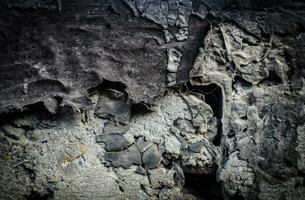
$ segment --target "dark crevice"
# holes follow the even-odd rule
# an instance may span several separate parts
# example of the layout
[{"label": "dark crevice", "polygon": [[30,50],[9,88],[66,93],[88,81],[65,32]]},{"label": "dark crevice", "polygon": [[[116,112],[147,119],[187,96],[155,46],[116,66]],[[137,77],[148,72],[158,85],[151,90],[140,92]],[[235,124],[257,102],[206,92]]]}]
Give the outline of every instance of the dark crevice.
[{"label": "dark crevice", "polygon": [[111,4],[112,9],[118,14],[116,15],[123,15],[123,14],[131,16],[136,17],[136,15],[139,13],[134,13],[134,11],[132,9],[125,1],[121,0],[116,0],[118,1],[112,1]]},{"label": "dark crevice", "polygon": [[32,191],[30,195],[26,197],[26,200],[49,200],[53,199],[53,193],[52,191],[48,191],[48,193],[44,195],[39,194],[38,192]]},{"label": "dark crevice", "polygon": [[292,77],[295,73],[295,69],[292,67],[290,67],[287,73],[288,80],[290,80],[291,82]]},{"label": "dark crevice", "polygon": [[186,173],[184,174],[185,178],[185,184],[183,189],[185,193],[194,195],[198,200],[221,200],[223,199],[220,185],[217,181],[216,176],[216,174],[192,174]]},{"label": "dark crevice", "polygon": [[119,15],[120,13],[114,8],[112,4],[111,4],[107,7],[106,11],[110,12],[112,14]]},{"label": "dark crevice", "polygon": [[90,88],[88,91],[89,94],[95,93],[97,91],[104,91],[108,89],[114,89],[121,92],[125,92],[126,86],[126,85],[121,82],[111,81],[104,79],[102,83],[97,86],[93,88]]},{"label": "dark crevice", "polygon": [[[229,156],[229,147],[228,147],[225,145],[224,145],[223,150],[222,154],[223,152],[223,156],[226,160]],[[224,161],[225,161],[225,160],[224,159]],[[223,161],[223,163],[224,163],[224,162]]]},{"label": "dark crevice", "polygon": [[212,141],[215,146],[219,146],[221,144],[222,132],[222,127],[223,129],[222,123],[220,119],[217,119],[217,134],[215,138],[212,140],[214,141]]},{"label": "dark crevice", "polygon": [[252,86],[252,83],[246,80],[240,76],[235,76],[234,79],[234,83],[235,83],[239,82],[243,87],[248,88]]},{"label": "dark crevice", "polygon": [[[49,119],[61,118],[61,115],[59,114],[51,114],[45,107],[42,101],[41,101],[28,105],[24,106],[23,108],[19,110],[15,110],[8,113],[0,113],[0,125],[7,122],[17,118],[25,116],[25,115],[36,114],[44,118],[51,118]],[[59,97],[54,98],[59,102],[61,101],[61,98]]]},{"label": "dark crevice", "polygon": [[231,129],[228,133],[228,138],[231,138],[235,136],[237,134],[232,130]]},{"label": "dark crevice", "polygon": [[265,78],[259,82],[259,85],[268,85],[266,86],[278,85],[282,83],[282,79],[274,72],[273,71],[269,71],[269,76]]},{"label": "dark crevice", "polygon": [[136,103],[138,104],[133,104],[131,107],[131,119],[133,116],[144,115],[152,112],[148,106],[149,105],[147,105],[143,103]]},{"label": "dark crevice", "polygon": [[245,200],[244,197],[243,197],[238,193],[237,192],[234,196],[230,197],[230,199],[228,200]]},{"label": "dark crevice", "polygon": [[195,174],[199,175],[212,174],[216,172],[218,167],[216,164],[213,164],[213,165],[209,167],[211,168],[206,169],[208,168],[193,167],[191,166],[182,166],[182,169],[184,173],[189,174]]}]

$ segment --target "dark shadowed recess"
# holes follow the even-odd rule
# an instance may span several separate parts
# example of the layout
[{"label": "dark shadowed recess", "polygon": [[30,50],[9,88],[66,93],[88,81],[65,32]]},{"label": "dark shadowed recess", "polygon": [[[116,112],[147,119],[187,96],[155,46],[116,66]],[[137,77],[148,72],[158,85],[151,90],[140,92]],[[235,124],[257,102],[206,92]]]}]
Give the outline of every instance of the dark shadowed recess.
[{"label": "dark shadowed recess", "polygon": [[299,2],[303,0],[227,0],[228,5],[234,8],[253,9],[264,9],[264,8],[276,5],[287,4],[291,4],[291,3],[299,1]]},{"label": "dark shadowed recess", "polygon": [[0,125],[2,125],[7,122],[17,118],[22,117],[29,114],[39,114],[39,113],[45,117],[43,118],[50,118],[53,116],[53,118],[58,117],[60,116],[58,115],[53,115],[50,113],[44,108],[43,103],[44,102],[39,102],[37,103],[25,106],[23,110],[15,110],[14,112],[8,113],[0,113]]},{"label": "dark shadowed recess", "polygon": [[133,118],[135,116],[148,114],[152,112],[153,112],[150,107],[146,104],[142,103],[136,103],[138,104],[133,104],[131,107],[131,118]]},{"label": "dark shadowed recess", "polygon": [[244,200],[246,199],[239,194],[237,192],[234,196],[230,197],[230,200]]},{"label": "dark shadowed recess", "polygon": [[269,86],[274,85],[278,85],[283,83],[282,79],[274,72],[273,71],[269,71],[269,73],[268,77],[267,77],[259,82],[259,85],[265,85]]},{"label": "dark shadowed recess", "polygon": [[93,93],[97,91],[102,92],[108,89],[114,89],[121,92],[125,92],[126,86],[126,85],[121,82],[117,82],[104,79],[102,82],[102,83],[95,87],[91,88],[87,91],[90,93],[88,94]]},{"label": "dark shadowed recess", "polygon": [[28,196],[26,196],[26,200],[48,200],[53,199],[53,192],[49,191],[51,192],[47,194],[42,196],[38,193],[34,192],[33,192]]},{"label": "dark shadowed recess", "polygon": [[[68,106],[59,107],[57,113],[50,113],[46,107],[45,106],[43,102],[36,102],[38,103],[31,104],[24,107],[23,110],[16,110],[15,112],[5,113],[0,113],[0,126],[6,123],[19,118],[23,118],[26,116],[36,116],[39,121],[48,120],[53,121],[59,123],[69,123],[69,120],[73,120],[74,116],[74,112],[72,108]],[[62,99],[59,97],[55,97],[55,98],[57,102],[59,106],[60,104]],[[22,127],[27,130],[33,129],[30,127]]]},{"label": "dark shadowed recess", "polygon": [[223,199],[220,185],[217,181],[216,178],[216,174],[192,174],[186,173],[184,174],[185,178],[184,192],[194,195],[198,200],[221,200]]}]

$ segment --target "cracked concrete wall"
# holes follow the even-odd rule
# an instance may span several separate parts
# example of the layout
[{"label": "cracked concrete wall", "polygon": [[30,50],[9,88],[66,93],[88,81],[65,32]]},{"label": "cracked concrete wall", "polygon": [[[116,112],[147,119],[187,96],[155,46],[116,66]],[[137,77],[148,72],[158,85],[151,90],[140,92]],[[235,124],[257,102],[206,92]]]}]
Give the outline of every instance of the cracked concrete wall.
[{"label": "cracked concrete wall", "polygon": [[0,199],[209,199],[271,199],[284,199],[303,200],[305,189],[305,88],[304,59],[305,35],[305,3],[300,0],[276,0],[267,2],[260,0],[98,0],[81,1],[72,0],[13,0],[0,3]]}]

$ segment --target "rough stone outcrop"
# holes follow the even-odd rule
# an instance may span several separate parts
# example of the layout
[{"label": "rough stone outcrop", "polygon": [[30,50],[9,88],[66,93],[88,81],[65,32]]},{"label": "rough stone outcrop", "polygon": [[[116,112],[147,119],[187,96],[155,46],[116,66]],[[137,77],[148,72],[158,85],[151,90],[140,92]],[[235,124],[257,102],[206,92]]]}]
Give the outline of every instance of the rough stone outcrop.
[{"label": "rough stone outcrop", "polygon": [[275,1],[251,0],[89,0],[12,0],[0,1],[0,199],[189,199],[302,200],[305,192],[305,28],[305,3],[301,0]]}]

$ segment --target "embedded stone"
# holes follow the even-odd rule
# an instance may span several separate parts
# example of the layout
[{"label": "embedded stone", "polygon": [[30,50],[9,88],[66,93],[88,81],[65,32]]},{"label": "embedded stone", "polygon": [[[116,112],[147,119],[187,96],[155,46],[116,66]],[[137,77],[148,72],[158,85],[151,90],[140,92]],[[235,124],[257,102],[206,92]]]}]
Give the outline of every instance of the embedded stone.
[{"label": "embedded stone", "polygon": [[56,114],[58,110],[58,103],[56,99],[54,98],[48,97],[50,98],[45,99],[43,102],[44,107],[52,114]]},{"label": "embedded stone", "polygon": [[173,48],[171,49],[169,49],[167,53],[168,58],[168,62],[167,67],[168,72],[172,73],[176,73],[178,70],[178,69],[182,55],[180,52]]},{"label": "embedded stone", "polygon": [[18,140],[22,138],[23,136],[24,138],[25,130],[21,128],[17,128],[13,126],[9,125],[11,124],[6,124],[1,127],[0,128],[0,132],[3,132],[5,136],[6,136],[14,140]]},{"label": "embedded stone", "polygon": [[160,151],[158,149],[156,145],[153,145],[147,149],[142,155],[142,160],[145,167],[146,168],[150,169],[157,168],[159,165],[161,161],[162,156]]},{"label": "embedded stone", "polygon": [[125,149],[132,144],[125,138],[123,134],[119,133],[109,133],[111,134],[97,135],[96,138],[95,137],[97,143],[105,143],[105,149],[108,151],[121,151]]},{"label": "embedded stone", "polygon": [[136,144],[139,149],[141,153],[145,152],[147,149],[153,145],[153,143],[149,141],[145,141],[143,137],[140,137],[137,141],[137,143]]},{"label": "embedded stone", "polygon": [[144,175],[144,176],[148,174],[147,173],[145,169],[141,166],[137,167],[137,168],[135,172],[139,174]]},{"label": "embedded stone", "polygon": [[141,154],[138,149],[135,145],[131,145],[127,150],[118,152],[106,152],[104,156],[105,160],[111,162],[112,166],[115,167],[119,167],[128,168],[132,165],[141,165],[142,163],[141,158]]},{"label": "embedded stone", "polygon": [[103,129],[104,134],[117,133],[122,133],[122,134],[126,132],[127,132],[128,128],[128,125],[118,124],[113,123],[115,122],[106,122]]},{"label": "embedded stone", "polygon": [[123,123],[124,124],[128,124],[130,115],[130,109],[131,105],[128,101],[128,99],[126,95],[122,92],[117,90],[112,89],[108,89],[101,94],[99,98],[95,112],[95,113],[98,117],[105,118],[113,119],[114,121]]}]

